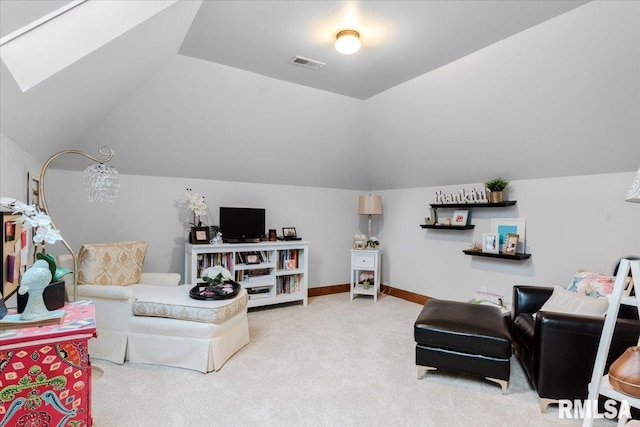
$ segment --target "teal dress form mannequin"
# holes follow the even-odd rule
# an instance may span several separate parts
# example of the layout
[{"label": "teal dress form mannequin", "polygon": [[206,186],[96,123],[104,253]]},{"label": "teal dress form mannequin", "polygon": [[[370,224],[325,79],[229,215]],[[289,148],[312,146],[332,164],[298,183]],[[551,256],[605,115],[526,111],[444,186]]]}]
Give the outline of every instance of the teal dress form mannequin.
[{"label": "teal dress form mannequin", "polygon": [[44,303],[43,296],[43,292],[47,285],[51,282],[52,276],[47,262],[43,260],[38,260],[23,274],[18,291],[18,293],[22,295],[28,292],[29,296],[26,306],[20,317],[23,320],[31,320],[46,316],[49,313]]}]

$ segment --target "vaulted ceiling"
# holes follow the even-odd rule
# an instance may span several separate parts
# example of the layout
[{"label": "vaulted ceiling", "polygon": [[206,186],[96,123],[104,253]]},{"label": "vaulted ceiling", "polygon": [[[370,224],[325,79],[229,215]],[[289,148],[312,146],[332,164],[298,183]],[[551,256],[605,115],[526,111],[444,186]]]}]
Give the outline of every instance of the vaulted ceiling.
[{"label": "vaulted ceiling", "polygon": [[[1,66],[0,131],[42,161],[58,150],[77,148],[94,153],[99,143],[108,143],[116,148],[118,169],[124,173],[360,189],[409,187],[480,181],[495,173],[511,174],[510,179],[634,170],[640,154],[635,146],[635,160],[605,159],[596,151],[584,169],[566,163],[577,152],[590,151],[580,140],[570,140],[552,149],[562,157],[555,168],[544,165],[549,153],[538,156],[540,164],[496,166],[485,170],[476,164],[485,157],[476,149],[479,142],[497,151],[512,147],[494,129],[474,141],[448,137],[450,123],[438,119],[450,92],[453,99],[462,99],[458,88],[428,89],[432,82],[421,83],[417,92],[407,89],[431,72],[436,82],[444,72],[474,74],[473,67],[446,66],[589,3],[575,0],[559,1],[246,1],[180,0],[23,93],[4,62]],[[36,1],[0,0],[0,32],[3,37],[70,1]],[[362,49],[354,55],[340,55],[332,48],[337,30],[354,27],[361,33]],[[426,109],[437,107],[440,111],[423,121],[411,111],[405,111],[399,93],[410,104],[418,91],[438,99],[437,105],[419,104]],[[321,70],[312,70],[289,63],[297,55],[325,63]],[[428,166],[418,177],[416,157],[431,153],[439,153],[439,159],[428,159]],[[79,170],[85,164],[69,159],[53,166]],[[638,135],[637,124],[621,136],[623,147],[629,146],[628,135]],[[514,61],[526,62],[542,53],[526,51]],[[442,146],[459,142],[454,160]],[[427,140],[412,139],[425,127]],[[476,126],[468,118],[458,126]],[[394,170],[379,167],[387,160]],[[504,112],[520,107],[506,105]],[[506,102],[500,94],[493,101]],[[511,64],[501,62],[500,66],[509,69]],[[539,141],[542,151],[548,142]]]}]

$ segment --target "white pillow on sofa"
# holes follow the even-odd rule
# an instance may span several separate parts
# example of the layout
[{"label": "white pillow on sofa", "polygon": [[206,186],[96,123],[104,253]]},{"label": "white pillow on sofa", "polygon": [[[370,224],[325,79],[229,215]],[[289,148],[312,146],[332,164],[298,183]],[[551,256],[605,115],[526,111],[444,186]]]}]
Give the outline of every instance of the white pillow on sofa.
[{"label": "white pillow on sofa", "polygon": [[539,311],[543,311],[572,314],[582,314],[603,317],[605,316],[608,308],[608,298],[595,298],[569,291],[559,286],[554,286],[554,290],[551,297],[545,303]]}]

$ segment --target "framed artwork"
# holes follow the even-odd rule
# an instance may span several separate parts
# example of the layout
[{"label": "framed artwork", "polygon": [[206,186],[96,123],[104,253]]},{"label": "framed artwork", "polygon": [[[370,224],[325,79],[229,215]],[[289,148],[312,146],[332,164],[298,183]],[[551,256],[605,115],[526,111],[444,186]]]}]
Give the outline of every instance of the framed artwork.
[{"label": "framed artwork", "polygon": [[519,237],[517,244],[516,251],[518,253],[525,253],[526,225],[526,218],[493,218],[491,221],[491,233],[498,233],[501,252],[504,252],[507,236],[509,234],[517,234]]},{"label": "framed artwork", "polygon": [[21,215],[10,212],[1,212],[2,218],[2,264],[0,267],[0,274],[2,286],[0,289],[2,295],[2,299],[6,300],[10,296],[16,291],[19,285],[21,273],[26,270],[26,262],[29,250],[30,234],[27,230],[23,230],[22,223],[14,223]]},{"label": "framed artwork", "polygon": [[360,234],[356,234],[353,240],[353,249],[355,249],[360,250],[365,249],[366,243],[366,239],[365,235]]},{"label": "framed artwork", "polygon": [[487,253],[492,253],[496,254],[500,252],[499,239],[499,235],[496,233],[484,233],[483,235],[482,248],[482,252]]},{"label": "framed artwork", "polygon": [[40,201],[39,188],[40,178],[39,174],[32,172],[27,172],[27,196],[26,203],[30,205],[32,204],[40,207]]},{"label": "framed artwork", "polygon": [[516,255],[518,241],[519,239],[519,235],[517,234],[508,234],[506,238],[506,243],[503,252],[506,255]]},{"label": "framed artwork", "polygon": [[210,227],[192,227],[191,232],[192,244],[209,244],[210,240]]},{"label": "framed artwork", "polygon": [[283,236],[286,237],[297,237],[296,227],[285,227],[281,230],[283,231]]},{"label": "framed artwork", "polygon": [[463,226],[467,225],[468,215],[469,211],[467,210],[455,210],[453,213],[452,221],[451,221],[453,226]]}]

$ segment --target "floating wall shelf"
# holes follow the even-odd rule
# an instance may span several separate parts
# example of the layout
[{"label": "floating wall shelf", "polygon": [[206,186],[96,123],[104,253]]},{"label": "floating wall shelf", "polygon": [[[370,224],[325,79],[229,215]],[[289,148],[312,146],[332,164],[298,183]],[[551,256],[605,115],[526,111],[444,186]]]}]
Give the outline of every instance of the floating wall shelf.
[{"label": "floating wall shelf", "polygon": [[465,208],[469,209],[474,208],[481,208],[502,207],[506,207],[515,205],[517,203],[516,199],[511,201],[506,201],[495,203],[464,203],[442,204],[429,204],[433,208]]},{"label": "floating wall shelf", "polygon": [[472,229],[476,226],[471,224],[462,226],[442,225],[436,225],[420,224],[421,228],[430,229],[434,229],[455,230],[467,230]]},{"label": "floating wall shelf", "polygon": [[498,254],[481,252],[469,250],[462,250],[467,255],[485,257],[494,258],[498,258],[512,260],[523,260],[531,258],[531,254],[521,253],[517,253],[514,255],[508,255],[500,253]]},{"label": "floating wall shelf", "polygon": [[[457,209],[488,208],[499,208],[513,206],[518,202],[513,200],[511,201],[506,201],[495,203],[464,203],[442,204],[430,204],[431,208],[437,209],[441,208],[446,209]],[[464,230],[473,229],[475,225],[469,224],[462,226],[435,225],[421,224],[420,226],[425,229],[458,230]]]}]

